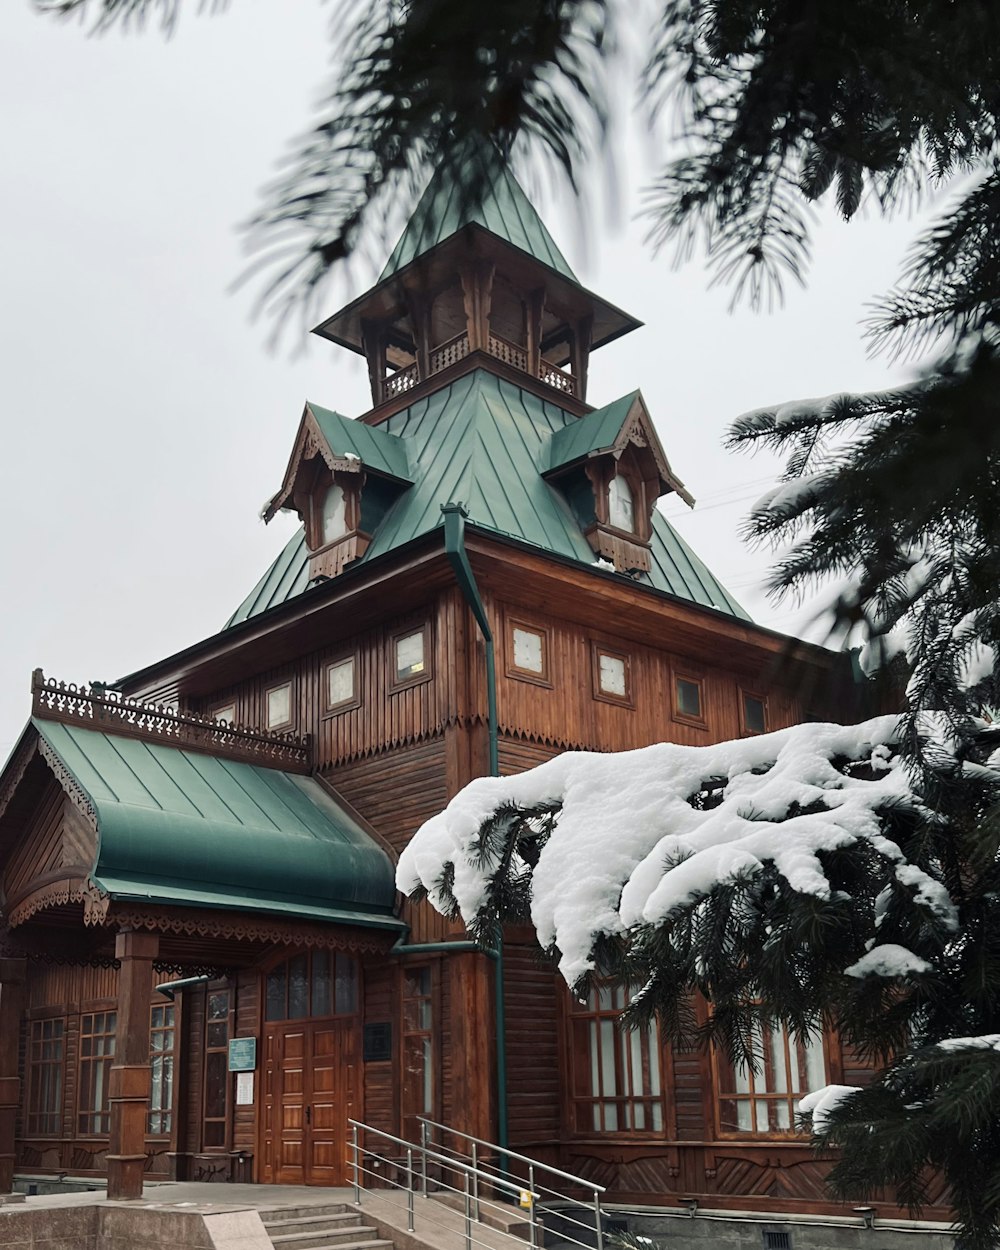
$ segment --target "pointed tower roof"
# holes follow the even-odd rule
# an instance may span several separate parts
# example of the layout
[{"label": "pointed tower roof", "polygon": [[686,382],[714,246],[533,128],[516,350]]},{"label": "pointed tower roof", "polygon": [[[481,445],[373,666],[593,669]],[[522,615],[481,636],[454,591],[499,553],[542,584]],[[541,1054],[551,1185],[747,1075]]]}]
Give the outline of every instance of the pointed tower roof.
[{"label": "pointed tower roof", "polygon": [[518,182],[491,145],[482,140],[470,141],[463,152],[441,164],[433,175],[379,278],[379,282],[385,281],[407,265],[468,225],[479,225],[573,282],[578,280]]}]

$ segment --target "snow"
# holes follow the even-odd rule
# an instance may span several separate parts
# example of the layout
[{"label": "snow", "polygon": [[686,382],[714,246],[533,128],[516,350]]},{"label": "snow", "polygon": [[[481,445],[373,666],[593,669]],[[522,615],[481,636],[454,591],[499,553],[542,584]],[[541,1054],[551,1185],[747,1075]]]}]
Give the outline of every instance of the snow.
[{"label": "snow", "polygon": [[842,1085],[828,1085],[805,1095],[798,1104],[798,1112],[803,1115],[811,1115],[812,1128],[813,1134],[820,1135],[825,1132],[828,1126],[828,1117],[838,1106],[858,1091],[858,1087]]},{"label": "snow", "polygon": [[990,1049],[1000,1051],[1000,1034],[985,1034],[987,1035],[950,1038],[937,1043],[935,1048],[944,1051],[956,1051]]},{"label": "snow", "polygon": [[761,431],[810,423],[818,418],[829,418],[845,411],[858,397],[842,392],[822,397],[789,402],[774,406],[756,409],[741,415],[734,424],[734,431],[744,434],[753,431]]},{"label": "snow", "polygon": [[844,970],[846,975],[860,979],[869,976],[896,978],[930,972],[932,968],[931,964],[903,946],[888,943],[875,946],[857,961]]},{"label": "snow", "polygon": [[615,565],[611,562],[600,556],[592,562],[592,567],[603,569],[610,571],[615,571]]},{"label": "snow", "polygon": [[[769,861],[796,892],[828,900],[831,891],[818,854],[866,840],[943,926],[954,929],[957,913],[945,889],[915,865],[907,863],[899,847],[884,836],[879,811],[887,804],[918,804],[896,750],[899,718],[886,715],[855,726],[806,724],[751,738],[698,748],[664,743],[625,753],[566,753],[515,777],[477,779],[464,788],[441,813],[425,823],[401,855],[397,870],[397,887],[407,895],[423,885],[435,907],[446,913],[453,899],[467,925],[478,915],[497,864],[482,854],[477,841],[480,827],[504,803],[528,809],[545,802],[559,805],[555,825],[531,875],[531,917],[541,946],[558,948],[562,975],[571,987],[593,967],[592,949],[599,934],[615,935],[635,927],[658,926],[726,881],[756,876]],[[874,752],[877,763],[868,775],[852,776],[833,765],[833,759],[869,760]],[[720,804],[704,811],[690,801],[718,778]],[[442,885],[447,864],[455,869],[451,895]]]},{"label": "snow", "polygon": [[827,480],[827,474],[814,474],[782,483],[764,493],[752,506],[750,510],[752,515],[757,515],[767,512],[790,513],[809,506],[823,482]]}]

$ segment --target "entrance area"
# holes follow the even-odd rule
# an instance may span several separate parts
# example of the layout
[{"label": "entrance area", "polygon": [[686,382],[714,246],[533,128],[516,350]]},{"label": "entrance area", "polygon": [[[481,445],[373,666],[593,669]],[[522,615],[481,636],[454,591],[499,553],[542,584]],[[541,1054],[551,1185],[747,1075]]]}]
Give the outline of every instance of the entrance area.
[{"label": "entrance area", "polygon": [[335,1186],[347,1184],[349,1170],[347,1121],[358,1113],[358,1063],[357,968],[354,959],[330,952],[316,951],[292,957],[267,973],[262,1075],[261,1180],[266,1183]]}]

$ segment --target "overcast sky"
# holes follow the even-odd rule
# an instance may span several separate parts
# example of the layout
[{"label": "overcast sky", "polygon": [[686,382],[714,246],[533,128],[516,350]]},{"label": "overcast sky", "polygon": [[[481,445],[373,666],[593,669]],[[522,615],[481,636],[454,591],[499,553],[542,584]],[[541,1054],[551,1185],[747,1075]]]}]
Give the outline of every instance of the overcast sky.
[{"label": "overcast sky", "polygon": [[[0,759],[7,754],[28,715],[30,674],[34,666],[67,681],[112,680],[217,631],[288,538],[295,520],[280,516],[265,530],[257,512],[280,483],[305,398],[354,416],[371,406],[361,360],[326,343],[291,333],[279,354],[266,349],[267,327],[251,322],[252,294],[228,290],[244,264],[239,230],[290,139],[306,127],[328,63],[327,4],[244,0],[219,17],[187,19],[169,42],[158,35],[87,37],[82,27],[36,16],[27,0],[7,0],[0,13],[0,285],[2,432],[0,447],[0,593],[4,609],[0,655]],[[674,468],[700,502],[693,514],[673,500],[663,510],[759,622],[793,633],[806,628],[804,611],[769,604],[760,591],[768,554],[747,552],[738,538],[739,518],[774,478],[774,463],[722,451],[722,432],[739,412],[776,400],[883,386],[898,378],[882,360],[867,361],[858,325],[866,301],[892,284],[914,227],[913,221],[840,223],[825,215],[806,292],[791,286],[782,312],[728,314],[729,292],[711,289],[698,261],[678,272],[644,245],[638,191],[647,172],[633,147],[623,160],[616,217],[602,213],[609,196],[594,193],[586,230],[571,204],[549,198],[537,206],[584,283],[644,321],[646,327],[594,355],[589,399],[599,405],[640,386]],[[374,273],[352,273],[353,294]],[[328,313],[347,300],[332,291]]]}]

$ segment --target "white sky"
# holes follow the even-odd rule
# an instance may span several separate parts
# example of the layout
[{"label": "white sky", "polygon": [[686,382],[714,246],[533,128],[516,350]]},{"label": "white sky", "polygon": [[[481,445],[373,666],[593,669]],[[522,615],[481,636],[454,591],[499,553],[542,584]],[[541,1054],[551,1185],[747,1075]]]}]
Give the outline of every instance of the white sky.
[{"label": "white sky", "polygon": [[[266,530],[256,518],[261,504],[278,487],[306,397],[353,416],[371,407],[361,360],[317,339],[293,355],[301,337],[291,333],[281,353],[266,349],[268,327],[251,323],[252,293],[228,291],[245,264],[237,228],[258,206],[258,194],[292,136],[306,128],[331,55],[325,26],[333,5],[244,0],[216,18],[188,16],[170,42],[158,35],[87,37],[82,27],[37,16],[20,0],[0,12],[0,186],[0,599],[0,760],[12,746],[29,712],[30,673],[37,666],[66,681],[111,680],[217,631],[289,536],[295,521],[281,516]],[[722,432],[738,413],[771,401],[888,385],[893,377],[884,361],[867,361],[858,325],[866,301],[891,286],[914,227],[912,221],[837,223],[831,216],[818,232],[808,291],[791,287],[782,313],[727,312],[729,292],[709,289],[699,261],[678,272],[643,244],[638,191],[646,175],[634,147],[621,172],[618,213],[601,217],[608,196],[598,189],[586,230],[572,204],[548,199],[537,207],[583,282],[646,322],[645,328],[594,355],[589,398],[598,405],[641,386],[673,466],[701,503],[693,514],[672,500],[664,511],[759,622],[793,633],[804,627],[805,613],[769,604],[759,590],[768,555],[748,553],[736,536],[740,517],[773,479],[774,463],[722,451]],[[349,277],[355,294],[373,274],[359,269]],[[327,312],[347,301],[344,288],[330,293]]]}]

